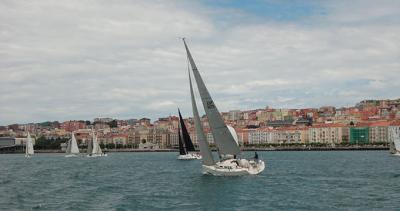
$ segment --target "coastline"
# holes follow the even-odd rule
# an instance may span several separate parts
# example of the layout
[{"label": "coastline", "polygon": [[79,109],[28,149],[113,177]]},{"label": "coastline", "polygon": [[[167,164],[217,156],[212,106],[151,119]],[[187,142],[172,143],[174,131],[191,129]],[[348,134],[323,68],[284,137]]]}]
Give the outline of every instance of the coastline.
[{"label": "coastline", "polygon": [[[273,147],[246,147],[242,148],[242,151],[363,151],[376,150],[385,151],[390,149],[386,146],[364,145],[366,146],[344,146],[326,147],[322,146],[318,147],[314,146],[313,147],[295,146]],[[178,149],[139,149],[123,148],[121,149],[110,149],[106,151],[107,153],[126,152],[178,152]],[[35,150],[35,153],[66,153],[61,150],[54,150],[50,149],[48,150]],[[6,151],[4,152],[0,151],[0,154],[23,154],[23,151]],[[215,149],[212,151],[216,151]]]}]

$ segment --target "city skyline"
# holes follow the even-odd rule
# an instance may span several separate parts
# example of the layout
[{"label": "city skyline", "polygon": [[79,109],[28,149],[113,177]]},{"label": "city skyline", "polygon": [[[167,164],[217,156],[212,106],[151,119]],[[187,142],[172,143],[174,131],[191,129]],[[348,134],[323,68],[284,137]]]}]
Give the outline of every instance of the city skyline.
[{"label": "city skyline", "polygon": [[[395,99],[368,99],[357,102],[351,106],[347,106],[338,107],[330,105],[320,106],[322,107],[290,108],[275,108],[271,107],[257,108],[246,110],[235,109],[227,111],[220,111],[222,116],[232,113],[237,113],[235,112],[244,113],[253,113],[259,111],[275,111],[284,112],[289,111],[297,113],[298,111],[302,111],[321,110],[323,114],[327,110],[335,112],[341,110],[350,110],[355,109],[359,112],[361,112],[365,109],[362,107],[367,106],[366,110],[365,117],[374,117],[374,114],[377,114],[380,108],[385,110],[391,110],[391,107],[386,104],[391,104],[391,106],[399,104],[400,98]],[[128,121],[133,120],[137,121],[146,119],[150,123],[154,123],[160,120],[170,118],[178,118],[177,112],[164,116],[160,116],[152,118],[149,116],[131,116],[127,118],[123,118],[110,116],[99,116],[88,119],[47,120],[43,121],[29,122],[16,122],[9,124],[0,125],[0,127],[4,127],[17,124],[17,125],[21,125],[36,124],[57,122],[61,123],[82,121],[84,122],[88,121],[93,125],[97,122],[110,122],[115,120],[118,121]],[[193,117],[191,111],[187,115],[183,115],[183,119],[192,119]],[[398,120],[399,113],[398,115],[396,109],[391,112],[397,117],[390,117]],[[301,116],[290,116],[294,120]],[[206,118],[204,112],[201,118],[202,119]],[[368,121],[366,118],[360,121]],[[301,118],[307,118],[305,115]]]},{"label": "city skyline", "polygon": [[251,5],[243,5],[240,1],[218,2],[204,0],[192,2],[171,1],[167,2],[147,1],[115,1],[112,6],[103,2],[53,1],[24,2],[6,1],[0,2],[2,24],[0,38],[2,58],[0,62],[0,126],[14,123],[80,119],[86,120],[101,116],[107,116],[122,119],[132,117],[148,117],[153,119],[175,113],[179,106],[185,116],[191,116],[185,52],[179,37],[186,37],[203,76],[218,107],[223,111],[263,108],[267,105],[276,108],[299,108],[328,106],[347,107],[365,99],[395,99],[400,86],[398,75],[400,50],[399,26],[400,2],[384,1],[334,1],[320,2],[256,1]]}]

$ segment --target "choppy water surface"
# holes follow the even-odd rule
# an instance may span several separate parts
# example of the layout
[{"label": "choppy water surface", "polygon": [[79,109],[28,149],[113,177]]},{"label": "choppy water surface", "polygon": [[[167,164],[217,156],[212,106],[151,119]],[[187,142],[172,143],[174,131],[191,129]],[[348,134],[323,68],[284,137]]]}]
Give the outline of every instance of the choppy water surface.
[{"label": "choppy water surface", "polygon": [[[37,154],[28,160],[20,154],[0,155],[0,210],[143,210],[162,209],[185,210],[294,210],[319,210],[328,209],[369,210],[373,209],[400,210],[400,157],[393,157],[385,151],[355,151],[353,152],[259,152],[260,157],[267,161],[267,168],[262,174],[255,176],[233,177],[217,177],[202,175],[199,161],[176,161],[176,153],[112,153],[108,157],[94,158],[66,158],[61,154]],[[248,152],[248,157],[253,154]]]}]

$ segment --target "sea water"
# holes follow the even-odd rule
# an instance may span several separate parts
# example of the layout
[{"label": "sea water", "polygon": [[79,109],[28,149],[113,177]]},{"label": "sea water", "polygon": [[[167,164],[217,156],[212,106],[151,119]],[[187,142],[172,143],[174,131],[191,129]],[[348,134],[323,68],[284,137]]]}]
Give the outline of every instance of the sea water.
[{"label": "sea water", "polygon": [[[400,210],[400,157],[391,156],[387,151],[329,151],[321,152],[307,151],[305,152],[258,152],[260,158],[266,161],[266,170],[259,175],[236,177],[215,177],[202,174],[200,160],[187,161],[177,160],[177,153],[146,152],[134,153],[110,153],[108,157],[89,158],[85,157],[65,158],[63,154],[36,154],[30,158],[26,158],[21,154],[0,154],[0,210],[155,210],[159,209],[182,210],[346,210]],[[245,152],[243,156],[252,157],[253,152]]]}]

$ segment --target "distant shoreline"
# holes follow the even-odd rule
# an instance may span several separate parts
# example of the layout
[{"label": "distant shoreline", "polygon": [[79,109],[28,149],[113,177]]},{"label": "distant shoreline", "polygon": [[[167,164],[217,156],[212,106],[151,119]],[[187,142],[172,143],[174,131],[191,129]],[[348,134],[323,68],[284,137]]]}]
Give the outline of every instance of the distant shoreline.
[{"label": "distant shoreline", "polygon": [[[358,151],[379,150],[384,151],[389,149],[389,147],[383,146],[365,145],[367,146],[346,146],[324,147],[303,147],[305,146],[297,147],[288,146],[282,147],[245,147],[241,149],[244,151]],[[111,149],[107,150],[107,153],[124,152],[178,152],[178,149],[130,149],[127,148],[123,149]],[[35,153],[65,153],[64,151],[58,150],[35,150]],[[21,154],[25,152],[19,151],[12,152],[8,151],[6,152],[0,152],[0,154]]]}]

